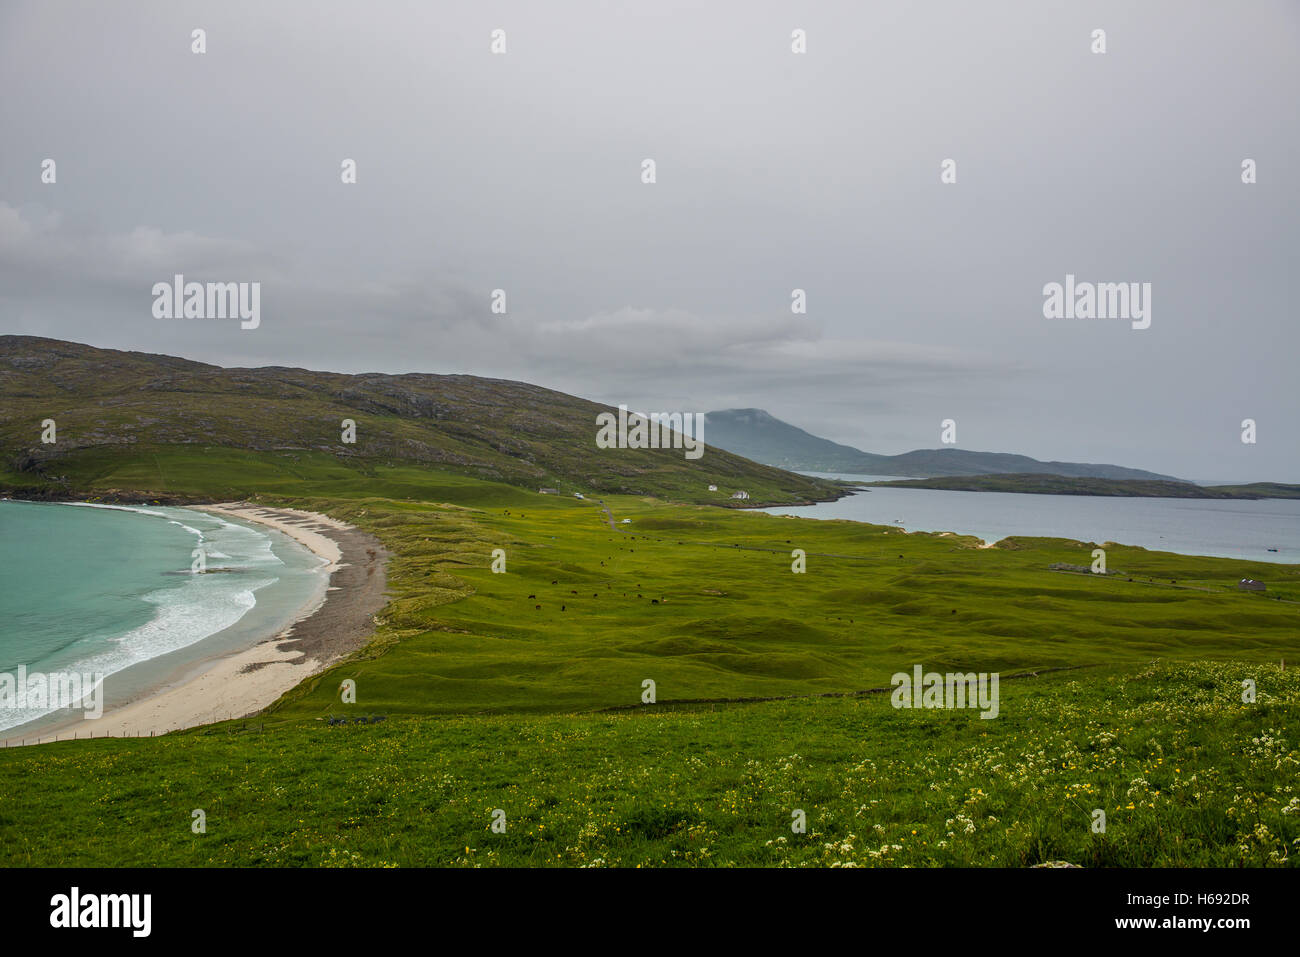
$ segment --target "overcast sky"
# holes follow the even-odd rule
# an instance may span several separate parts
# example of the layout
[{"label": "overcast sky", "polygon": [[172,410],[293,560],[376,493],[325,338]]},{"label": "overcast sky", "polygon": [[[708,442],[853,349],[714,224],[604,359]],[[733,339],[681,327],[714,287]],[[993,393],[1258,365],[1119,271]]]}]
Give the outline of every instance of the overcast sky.
[{"label": "overcast sky", "polygon": [[[1293,2],[754,2],[92,3],[0,2],[0,330],[240,365],[291,365],[350,372],[459,372],[514,378],[649,412],[756,406],[817,434],[883,454],[940,446],[940,421],[956,419],[958,447],[1127,465],[1196,479],[1300,481],[1300,335],[1293,284],[1300,276],[1300,4]],[[261,282],[261,323],[154,319],[152,285],[178,273],[191,280]],[[1151,322],[1045,319],[1043,286],[1070,273],[1081,282],[1151,282]],[[807,314],[791,313],[793,289],[807,290]],[[1244,418],[1257,420],[1258,443],[1241,443]],[[495,288],[506,290],[507,315],[489,311]],[[957,183],[940,182],[941,161],[956,160]],[[341,162],[356,160],[357,183],[341,183]],[[1241,183],[1245,158],[1256,160],[1258,183]],[[193,29],[206,30],[206,54],[191,52]],[[806,30],[807,53],[791,52],[793,30]],[[505,30],[506,54],[492,54],[492,30]],[[55,159],[57,182],[40,182],[44,159]],[[656,161],[657,183],[641,182],[645,158]],[[1094,29],[1105,29],[1106,54],[1092,53]]]}]

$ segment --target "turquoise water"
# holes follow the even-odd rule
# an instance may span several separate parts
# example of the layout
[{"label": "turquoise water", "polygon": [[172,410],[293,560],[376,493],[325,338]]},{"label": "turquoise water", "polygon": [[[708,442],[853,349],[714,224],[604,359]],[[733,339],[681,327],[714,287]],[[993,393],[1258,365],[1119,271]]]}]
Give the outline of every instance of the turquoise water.
[{"label": "turquoise water", "polygon": [[[1232,500],[1104,497],[973,492],[907,488],[871,488],[836,501],[812,506],[764,509],[769,513],[826,519],[846,519],[874,524],[899,525],[909,531],[950,532],[977,536],[990,543],[1009,536],[1059,537],[1099,544],[1108,541],[1169,552],[1291,564],[1300,563],[1300,499]],[[897,480],[893,477],[824,474],[853,481]]]},{"label": "turquoise water", "polygon": [[[0,674],[15,674],[21,665],[31,672],[103,673],[105,698],[110,707],[131,699],[206,658],[250,645],[289,624],[324,595],[323,562],[296,542],[273,530],[187,509],[167,507],[106,507],[0,501]],[[55,715],[51,709],[0,708],[0,732]],[[207,574],[192,574],[195,548],[203,551]]]}]

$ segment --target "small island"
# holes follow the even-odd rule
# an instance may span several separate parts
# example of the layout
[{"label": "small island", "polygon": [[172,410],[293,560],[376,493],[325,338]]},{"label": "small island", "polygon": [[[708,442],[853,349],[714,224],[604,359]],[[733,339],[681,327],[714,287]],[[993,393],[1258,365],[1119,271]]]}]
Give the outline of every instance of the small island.
[{"label": "small island", "polygon": [[1265,482],[1223,486],[1203,486],[1177,481],[1112,479],[1088,477],[1071,477],[1048,474],[1013,474],[951,476],[862,483],[868,487],[920,488],[961,491],[1124,497],[1146,497],[1224,499],[1300,498],[1300,485]]}]

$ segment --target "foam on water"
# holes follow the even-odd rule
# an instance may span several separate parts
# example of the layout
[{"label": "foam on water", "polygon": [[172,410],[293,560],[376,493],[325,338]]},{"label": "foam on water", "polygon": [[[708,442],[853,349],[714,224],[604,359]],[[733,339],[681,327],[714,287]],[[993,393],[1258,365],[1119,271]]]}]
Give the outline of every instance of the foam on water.
[{"label": "foam on water", "polygon": [[135,506],[118,505],[99,503],[88,503],[73,502],[69,503],[58,503],[68,506],[75,507],[100,509],[131,512],[149,516],[166,517],[162,512],[154,511]]},{"label": "foam on water", "polygon": [[[273,550],[277,546],[298,549],[279,536],[214,515],[177,508],[155,508],[77,503],[82,507],[134,513],[144,519],[160,519],[188,534],[182,537],[131,523],[93,530],[84,549],[76,539],[78,526],[48,512],[15,513],[13,509],[47,509],[55,506],[0,502],[0,522],[12,515],[23,520],[0,526],[0,532],[31,530],[25,537],[26,549],[38,549],[47,533],[55,546],[83,561],[83,568],[69,570],[82,587],[75,596],[56,605],[57,590],[36,570],[34,581],[46,589],[23,604],[22,596],[7,595],[4,607],[9,619],[23,622],[24,633],[6,635],[0,624],[0,647],[5,661],[20,660],[30,671],[115,675],[129,668],[190,648],[241,623],[259,604],[259,593],[274,594],[286,572],[292,580],[289,594],[281,594],[268,612],[283,615],[308,597],[307,588],[323,587],[320,571],[325,562],[301,549],[291,569]],[[51,713],[56,709],[0,709],[0,730],[16,727]],[[97,598],[134,608],[132,627],[108,625],[116,616],[97,613]],[[0,552],[10,565],[22,563],[16,537],[4,542],[0,535]],[[83,553],[108,542],[118,550],[98,563]],[[207,573],[192,575],[191,556],[196,547],[202,549]],[[104,573],[104,583],[85,582],[86,573]],[[143,536],[137,549],[130,540],[133,532]],[[140,622],[142,604],[148,608],[146,621]],[[53,567],[65,568],[57,553]]]}]

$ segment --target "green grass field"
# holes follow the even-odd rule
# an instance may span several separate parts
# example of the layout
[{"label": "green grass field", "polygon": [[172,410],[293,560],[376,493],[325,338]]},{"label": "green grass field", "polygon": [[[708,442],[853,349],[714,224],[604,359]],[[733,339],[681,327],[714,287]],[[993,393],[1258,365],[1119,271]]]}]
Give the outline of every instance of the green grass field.
[{"label": "green grass field", "polygon": [[[1274,666],[1193,664],[1069,673],[1004,682],[1000,717],[984,722],[971,712],[895,711],[886,695],[685,708],[658,707],[612,715],[393,717],[380,724],[331,726],[317,721],[239,722],[154,739],[80,741],[0,752],[7,785],[0,797],[0,851],[11,865],[217,865],[336,866],[505,865],[1020,866],[1063,860],[1087,866],[1259,866],[1295,863],[1300,854],[1297,728],[1300,674]],[[1242,676],[1257,680],[1260,698],[1249,706],[1240,701]],[[192,811],[206,813],[206,834],[192,833]],[[1091,830],[1096,808],[1106,812],[1105,833]],[[796,810],[805,812],[806,832],[791,830]],[[490,828],[498,808],[505,816],[504,834]]]},{"label": "green grass field", "polygon": [[[590,710],[638,703],[644,679],[655,680],[659,700],[729,698],[853,691],[887,685],[891,675],[918,663],[942,671],[1006,671],[1170,659],[1218,658],[1277,662],[1298,648],[1300,569],[1110,548],[1107,577],[1050,570],[1052,563],[1089,564],[1092,547],[1059,540],[1026,540],[984,550],[973,540],[884,528],[606,497],[617,532],[595,504],[532,495],[529,500],[472,511],[368,500],[293,500],[370,528],[397,548],[390,579],[394,597],[375,644],[387,652],[336,668],[278,711],[285,716],[317,717],[331,712],[340,679],[353,678],[366,705],[386,712],[459,713]],[[1264,595],[1243,594],[1234,587],[1241,576],[1267,579],[1272,590]],[[506,551],[506,574],[489,571],[494,547]],[[806,573],[792,573],[792,550],[806,552]]]},{"label": "green grass field", "polygon": [[[83,482],[86,489],[163,488],[172,494],[241,497],[323,511],[372,531],[392,549],[389,605],[369,647],[291,692],[261,717],[152,739],[76,741],[0,751],[0,849],[13,864],[379,865],[492,864],[1022,865],[1062,859],[1085,865],[1268,865],[1294,862],[1300,854],[1297,723],[1300,694],[1300,568],[1110,547],[1107,576],[1052,570],[1052,564],[1089,565],[1092,544],[1026,538],[983,549],[975,539],[604,495],[614,526],[598,504],[412,467],[373,467],[363,476],[331,460],[244,470],[243,457],[175,452],[161,459],[123,464],[112,458]],[[1000,672],[1002,703],[995,721],[971,711],[894,710],[887,694],[816,698],[882,687],[917,663],[929,671]],[[356,681],[357,704],[342,705],[337,690],[346,677]],[[1241,577],[1267,581],[1266,595],[1237,592]],[[384,723],[332,725],[326,719],[378,715]],[[191,810],[207,812],[208,833],[191,833]],[[491,573],[492,550],[506,551],[506,573]],[[1242,680],[1257,682],[1258,701],[1243,703]],[[1108,815],[1104,835],[1089,829],[1096,808]],[[806,552],[806,573],[792,573],[792,550]],[[655,681],[657,704],[641,704],[645,680]],[[795,809],[807,813],[807,833],[790,830]],[[506,812],[505,834],[489,829],[496,808]]]}]

